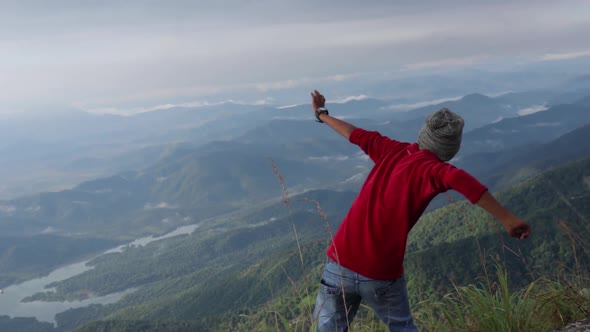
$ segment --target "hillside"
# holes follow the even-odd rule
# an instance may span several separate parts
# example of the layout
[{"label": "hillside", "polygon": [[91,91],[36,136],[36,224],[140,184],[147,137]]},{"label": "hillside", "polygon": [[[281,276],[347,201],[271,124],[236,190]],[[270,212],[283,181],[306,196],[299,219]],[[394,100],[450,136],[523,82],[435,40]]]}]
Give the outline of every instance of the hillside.
[{"label": "hillside", "polygon": [[[312,207],[302,203],[294,206],[294,219],[303,247],[304,269],[308,273],[302,274],[289,220],[285,214],[269,222],[231,230],[216,229],[210,232],[159,241],[143,248],[130,248],[124,252],[96,260],[94,270],[55,285],[62,296],[67,297],[89,287],[98,293],[112,292],[128,287],[144,285],[117,304],[78,309],[58,315],[58,321],[62,327],[80,323],[80,319],[133,320],[191,320],[209,330],[222,330],[232,324],[260,324],[261,321],[236,320],[239,314],[267,317],[266,308],[274,303],[288,320],[303,314],[305,306],[292,306],[312,299],[328,236],[324,223]],[[521,243],[498,234],[497,224],[483,215],[481,210],[463,203],[454,204],[424,216],[412,232],[406,262],[406,272],[412,298],[416,300],[440,296],[452,288],[451,280],[457,285],[472,283],[483,273],[482,253],[489,271],[493,271],[495,256],[508,265],[513,287],[521,286],[536,276],[550,274],[556,264],[568,269],[574,265],[571,241],[564,229],[564,224],[582,239],[590,235],[590,231],[585,222],[590,215],[590,187],[588,183],[590,158],[548,172],[499,194],[499,198],[520,216],[530,221],[533,227],[533,237]],[[325,207],[333,230],[354,194],[350,194],[347,202],[329,192],[318,192],[312,195]],[[254,214],[242,217],[244,221],[264,220],[281,206],[276,205],[259,217]],[[587,248],[576,241],[582,265],[589,266]],[[295,281],[300,293],[309,288],[310,296],[294,293],[289,279]],[[212,248],[204,256],[203,248]],[[291,202],[299,202],[294,196]]]},{"label": "hillside", "polygon": [[[326,226],[310,203],[297,202],[298,197],[311,196],[320,202],[329,215],[331,227],[334,231],[353,198],[360,185],[371,164],[358,149],[322,126],[310,120],[275,119],[231,140],[212,141],[206,144],[179,144],[146,150],[144,155],[126,157],[142,159],[158,156],[158,160],[139,171],[131,171],[82,183],[69,190],[43,193],[0,202],[0,221],[6,245],[0,247],[0,286],[46,274],[56,267],[95,255],[122,242],[148,235],[166,233],[181,225],[198,224],[199,231],[192,235],[157,241],[144,247],[129,247],[121,254],[106,255],[93,260],[93,271],[53,285],[58,287],[58,293],[38,293],[26,300],[61,301],[103,295],[130,289],[139,289],[117,304],[76,309],[57,316],[63,326],[77,326],[74,316],[84,317],[83,322],[110,316],[124,318],[128,309],[131,317],[143,317],[144,309],[135,307],[149,298],[150,314],[165,320],[169,313],[158,315],[161,306],[172,306],[179,301],[196,301],[185,313],[188,320],[197,307],[206,306],[207,295],[198,295],[205,279],[213,292],[223,293],[220,281],[232,282],[220,273],[242,274],[248,269],[268,259],[272,262],[293,254],[292,224],[286,210],[276,198],[282,192],[272,171],[271,156],[285,177],[291,193],[307,192],[301,196],[294,196],[294,219],[301,236],[313,250],[307,254],[310,260],[321,263],[322,248],[326,245]],[[467,152],[454,162],[472,173],[492,188],[506,188],[537,175],[545,170],[589,155],[589,125],[580,127],[589,111],[583,103],[555,106],[546,111],[501,121],[465,134],[463,149]],[[447,242],[427,234],[408,255],[449,273],[451,265],[436,267],[437,253],[461,254],[462,249],[475,250],[467,233],[451,229],[449,234],[442,228],[437,231],[446,235]],[[414,136],[424,120],[417,118],[406,122],[358,120],[359,124],[397,138]],[[520,132],[537,138],[507,150],[503,147],[484,153],[468,153],[478,141],[496,139],[516,139]],[[434,296],[445,290],[445,276],[425,274],[414,278],[425,294],[413,294],[415,299]],[[496,237],[478,226],[468,226],[479,231],[480,242],[498,251]],[[241,301],[255,307],[268,303],[268,294],[259,288],[260,295]],[[239,306],[226,306],[228,300],[213,308],[220,312],[242,310]],[[458,280],[467,284],[475,275],[469,268]],[[444,195],[431,204],[431,209],[446,204],[449,196]],[[565,124],[558,126],[535,126],[538,122],[552,120]],[[489,128],[510,128],[513,136]],[[469,264],[477,264],[478,257],[462,258]],[[538,98],[533,92],[530,96],[509,96],[515,99]],[[457,213],[437,210],[439,218]],[[471,218],[478,220],[482,215],[468,209]],[[291,282],[275,275],[281,287]],[[477,94],[462,101],[483,99]],[[316,191],[320,187],[344,191]],[[577,122],[563,114],[578,115]],[[177,293],[186,291],[192,289],[185,298]],[[86,160],[90,165],[97,160]]]},{"label": "hillside", "polygon": [[460,158],[454,163],[459,167],[469,170],[474,176],[491,188],[504,188],[530,177],[538,174],[544,170],[586,157],[590,155],[590,124],[586,124],[547,143],[523,146],[499,152],[473,154]]},{"label": "hillside", "polygon": [[[268,111],[266,107],[229,104],[204,107],[179,107],[131,116],[124,116],[104,114],[92,114],[74,110],[55,112],[48,116],[44,113],[32,116],[24,115],[0,119],[0,164],[3,170],[0,174],[0,181],[4,184],[0,191],[0,198],[11,198],[43,191],[70,188],[83,181],[120,172],[140,169],[154,163],[167,150],[181,143],[204,144],[217,139],[228,139],[236,136],[264,117]],[[230,116],[237,121],[226,122],[224,117]]]},{"label": "hillside", "polygon": [[[226,102],[215,104],[164,105],[151,111],[128,116],[109,114],[93,114],[75,110],[52,110],[50,117],[43,113],[8,117],[0,120],[0,161],[3,171],[0,175],[0,198],[8,199],[47,190],[56,191],[70,188],[83,181],[131,170],[138,170],[154,164],[171,149],[184,144],[199,146],[220,140],[227,140],[264,143],[297,141],[302,138],[320,140],[329,135],[318,126],[300,127],[304,123],[310,124],[313,120],[307,103],[279,108],[268,105],[251,105]],[[574,85],[570,89],[542,90],[515,92],[495,97],[472,93],[455,100],[412,109],[411,102],[403,109],[406,96],[399,95],[398,99],[346,98],[343,102],[331,101],[328,106],[334,114],[352,120],[356,124],[386,131],[400,140],[414,140],[424,116],[443,106],[449,107],[463,115],[467,121],[467,130],[475,129],[502,118],[515,117],[520,110],[562,103],[577,103],[584,106],[584,97],[588,97],[588,91]],[[419,102],[413,105],[428,104]],[[444,97],[458,95],[454,93]]]},{"label": "hillside", "polygon": [[[465,284],[474,275],[467,273],[472,268],[481,269],[480,252],[484,252],[490,259],[497,255],[509,266],[514,285],[521,285],[532,277],[558,272],[552,266],[560,266],[566,269],[572,268],[574,264],[573,244],[582,254],[577,257],[585,267],[590,266],[588,247],[582,239],[590,237],[590,230],[586,222],[590,212],[590,185],[588,181],[590,174],[590,159],[586,159],[549,171],[522,184],[499,193],[499,198],[515,213],[531,223],[534,232],[530,239],[522,242],[510,239],[503,235],[499,225],[479,209],[473,209],[463,202],[440,209],[423,217],[411,233],[406,264],[407,269],[423,278],[414,278],[415,286],[420,289],[448,288],[448,278],[459,284]],[[575,234],[576,243],[572,243],[568,236],[567,229]],[[441,256],[460,258],[440,261]],[[423,266],[434,267],[424,270]],[[464,255],[469,251],[474,255]]]},{"label": "hillside", "polygon": [[[209,151],[195,150],[173,154],[143,172],[130,172],[83,183],[72,189],[53,193],[44,193],[0,203],[1,224],[7,234],[28,234],[41,232],[49,226],[57,234],[75,232],[81,235],[90,234],[102,237],[111,237],[117,234],[120,238],[164,232],[179,225],[201,221],[209,217],[277,197],[276,180],[272,173],[271,160],[267,154],[244,145],[234,145],[231,152],[216,149]],[[346,179],[350,173],[347,169],[339,170],[329,163],[307,161],[302,157],[303,161],[275,158],[294,186],[312,188]],[[364,159],[350,160],[351,165],[365,163]],[[310,172],[306,169],[312,166],[315,172]]]},{"label": "hillside", "polygon": [[[161,234],[180,225],[195,223],[214,223],[209,217],[245,208],[256,210],[251,203],[259,204],[278,195],[280,191],[272,174],[270,156],[284,155],[287,159],[276,159],[277,163],[287,179],[291,191],[323,187],[357,191],[370,165],[356,147],[337,137],[318,140],[312,144],[299,140],[281,143],[272,137],[260,143],[218,141],[197,148],[186,146],[168,151],[155,166],[149,167],[142,172],[130,172],[111,177],[85,182],[71,190],[41,194],[1,203],[3,235],[9,237],[8,243],[24,238],[17,248],[22,252],[30,253],[31,257],[19,260],[20,264],[0,273],[0,286],[24,279],[46,274],[50,269],[90,254],[96,254],[115,243],[150,234]],[[539,173],[548,168],[586,156],[590,153],[590,131],[587,125],[548,143],[492,153],[468,155],[456,161],[457,165],[469,171],[491,188],[504,188]],[[36,253],[51,245],[46,240],[30,241],[43,233],[55,235],[53,247],[69,244],[68,255],[49,255],[46,260]],[[5,263],[16,256],[13,248],[0,246],[0,255]],[[447,198],[440,197],[429,206],[430,210],[447,204]],[[86,247],[86,239],[91,242],[103,238],[103,247]],[[296,127],[294,133],[308,126],[324,129],[306,121],[301,128]],[[299,139],[310,139],[306,136]]]},{"label": "hillside", "polygon": [[548,142],[582,125],[590,122],[590,107],[576,104],[563,104],[554,106],[545,111],[538,112],[530,115],[504,119],[496,123],[490,124],[464,134],[461,155],[485,152],[493,152],[534,143],[543,143]]},{"label": "hillside", "polygon": [[[259,130],[251,132],[255,140],[217,141],[199,147],[183,145],[167,150],[156,164],[139,172],[130,172],[82,183],[71,190],[40,194],[0,203],[0,212],[4,235],[12,242],[19,241],[18,249],[0,246],[0,256],[4,265],[18,252],[31,254],[45,248],[67,246],[69,255],[49,255],[42,261],[34,257],[18,259],[20,265],[0,270],[0,286],[46,274],[53,268],[62,264],[79,260],[88,255],[97,254],[115,243],[153,234],[162,234],[181,225],[196,223],[216,223],[212,218],[218,215],[246,209],[251,210],[276,198],[281,192],[272,173],[271,156],[282,156],[275,160],[288,179],[287,184],[292,193],[321,187],[342,190],[357,190],[371,165],[358,149],[325,128],[310,121],[301,121],[288,131],[284,129],[293,125],[289,119],[284,121],[285,127],[269,125],[270,132]],[[585,156],[589,151],[590,133],[587,125],[545,144],[529,145],[505,151],[466,155],[455,163],[475,175],[491,188],[504,188],[535,175],[550,167]],[[446,198],[440,197],[431,204],[430,210],[447,204]],[[58,242],[51,244],[45,238],[39,241],[31,240],[44,233],[56,236],[49,238]],[[305,129],[318,131],[318,137],[304,133]],[[518,128],[526,128],[528,121],[518,122]],[[87,246],[94,241],[102,241],[102,246]],[[388,124],[380,124],[375,129],[385,128]],[[297,137],[283,140],[281,135]],[[469,148],[470,142],[466,141],[463,148]]]},{"label": "hillside", "polygon": [[[263,105],[250,105],[226,102],[212,105],[181,106],[165,105],[160,109],[128,116],[109,114],[94,114],[76,110],[56,110],[49,116],[44,113],[9,117],[0,119],[0,165],[3,171],[0,175],[0,198],[8,199],[49,190],[55,191],[70,188],[81,182],[122,172],[142,169],[155,163],[171,149],[184,144],[200,146],[219,140],[233,140],[256,127],[262,126],[275,119],[298,119],[313,120],[308,104],[286,109]],[[378,110],[387,103],[373,98],[337,104],[344,114],[354,114],[374,118],[381,114]]]}]

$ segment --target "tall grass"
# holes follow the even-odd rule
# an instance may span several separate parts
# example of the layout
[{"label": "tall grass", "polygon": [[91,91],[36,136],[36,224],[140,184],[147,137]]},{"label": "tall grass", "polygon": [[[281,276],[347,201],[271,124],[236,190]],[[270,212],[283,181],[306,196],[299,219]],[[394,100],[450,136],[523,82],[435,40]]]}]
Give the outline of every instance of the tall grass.
[{"label": "tall grass", "polygon": [[[582,247],[582,252],[587,252],[584,241],[574,232],[569,229],[567,223],[561,221],[560,226],[570,239],[576,265],[572,273],[561,272],[557,278],[536,277],[530,272],[532,282],[525,287],[515,291],[510,287],[508,270],[499,259],[495,264],[495,274],[488,272],[487,254],[476,237],[483,273],[479,283],[465,286],[454,285],[452,291],[437,301],[422,301],[415,306],[413,313],[415,320],[421,331],[509,332],[514,331],[546,331],[562,327],[575,320],[590,316],[590,276],[581,268],[578,258],[578,245]],[[304,256],[295,223],[285,180],[274,161],[272,161],[273,172],[281,185],[283,202],[288,209],[290,219],[296,241],[303,276],[301,282],[291,279],[284,270],[295,294],[305,308],[305,317],[296,317],[289,322],[285,314],[272,310],[274,327],[278,331],[308,331],[317,329],[317,323],[313,317],[313,297],[308,288],[308,276],[305,272]],[[368,307],[362,305],[353,323],[349,325],[349,331],[387,331],[385,325],[380,322]],[[523,265],[527,265],[525,257],[519,252],[513,250],[505,244],[501,235],[503,229],[491,218],[486,218],[485,222],[490,222],[499,236],[503,249],[521,258]],[[317,201],[306,198],[302,200],[315,205],[318,214],[325,223],[327,233],[332,241],[334,236],[326,215]],[[467,215],[462,205],[458,205],[460,214]],[[465,223],[468,229],[473,230],[471,223]],[[453,197],[449,195],[449,203],[455,203]]]},{"label": "tall grass", "polygon": [[587,290],[590,285],[590,279],[583,275],[574,275],[558,280],[553,280],[542,278],[531,283],[526,287],[516,291],[511,291],[508,282],[508,273],[503,266],[497,264],[497,271],[491,290],[484,284],[455,287],[453,292],[447,295],[440,302],[426,302],[420,303],[416,312],[416,319],[425,331],[458,331],[481,332],[536,331],[548,331],[555,328],[560,328],[577,319],[590,316],[590,297]]},{"label": "tall grass", "polygon": [[[560,221],[559,225],[569,239],[575,264],[572,271],[562,271],[553,276],[544,275],[536,276],[530,270],[523,254],[515,251],[505,244],[501,235],[502,250],[509,252],[520,259],[529,272],[532,281],[524,287],[514,291],[509,284],[509,273],[498,257],[495,262],[496,272],[493,276],[488,272],[485,252],[475,237],[480,253],[480,260],[484,274],[479,283],[460,287],[455,285],[453,291],[444,296],[440,301],[423,301],[416,306],[414,313],[417,322],[424,331],[508,332],[513,331],[548,331],[565,327],[570,322],[590,316],[590,275],[581,266],[578,254],[580,248],[583,253],[587,252],[587,245],[576,232],[572,231],[565,221]],[[580,218],[584,218],[571,204],[567,204]],[[461,213],[465,207],[459,206]]]},{"label": "tall grass", "polygon": [[[288,209],[288,213],[296,240],[299,255],[303,278],[303,284],[307,284],[307,276],[305,273],[305,263],[303,259],[303,254],[294,220],[293,213],[290,203],[290,199],[285,180],[274,160],[271,160],[273,172],[277,178],[282,190],[282,200]],[[308,198],[304,198],[301,200],[310,203],[314,205],[318,214],[325,224],[326,231],[329,235],[331,241],[333,241],[334,235],[330,225],[326,214],[318,201]],[[307,315],[307,321],[300,326],[302,331],[317,330],[317,322],[313,315],[314,302],[305,304]],[[295,282],[287,275],[287,277],[290,282],[295,293],[303,301],[312,298],[307,287],[304,287],[305,293],[304,295]],[[283,330],[292,331],[299,326],[299,324],[290,324],[286,327],[283,323]],[[342,292],[342,297],[345,309],[349,307],[346,302],[346,296],[343,284],[341,284]],[[350,324],[349,310],[353,308],[345,310],[348,329],[352,331]],[[338,257],[337,247],[334,254]],[[317,284],[319,285],[319,279]]]},{"label": "tall grass", "polygon": [[[281,187],[282,193],[282,200],[288,211],[290,222],[291,223],[297,246],[298,254],[299,254],[302,277],[305,283],[307,276],[305,272],[305,265],[303,257],[303,253],[296,226],[290,201],[290,199],[285,180],[278,167],[275,161],[271,159],[272,169]],[[304,286],[303,292],[286,272],[283,266],[281,266],[291,284],[294,291],[300,299],[309,298],[310,296],[308,289]],[[313,313],[312,305],[305,305],[304,309],[306,313],[308,322],[313,322]],[[281,315],[281,322],[283,322],[283,328],[288,331],[293,331],[293,327],[289,324],[285,325],[286,320]]]}]

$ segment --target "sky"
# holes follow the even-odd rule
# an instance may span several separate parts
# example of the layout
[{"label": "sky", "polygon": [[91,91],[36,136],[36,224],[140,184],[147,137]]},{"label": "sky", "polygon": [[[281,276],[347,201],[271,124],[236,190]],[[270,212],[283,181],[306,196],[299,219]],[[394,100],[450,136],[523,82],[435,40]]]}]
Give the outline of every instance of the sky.
[{"label": "sky", "polygon": [[356,79],[361,76],[388,73],[403,75],[442,68],[458,68],[489,64],[512,64],[566,60],[590,56],[590,44],[586,41],[590,31],[590,1],[503,1],[450,0],[398,1],[309,0],[125,1],[34,1],[1,1],[0,24],[0,114],[44,108],[68,107],[90,111],[103,110],[124,111],[156,108],[177,103],[197,105],[234,96],[250,103],[280,102],[272,98],[274,92]]}]

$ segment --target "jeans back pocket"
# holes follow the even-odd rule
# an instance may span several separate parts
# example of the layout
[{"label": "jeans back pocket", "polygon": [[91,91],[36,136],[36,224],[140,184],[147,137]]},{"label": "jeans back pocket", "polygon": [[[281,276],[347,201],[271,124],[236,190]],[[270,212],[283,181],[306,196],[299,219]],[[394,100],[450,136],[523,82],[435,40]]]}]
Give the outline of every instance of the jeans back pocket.
[{"label": "jeans back pocket", "polygon": [[322,278],[320,282],[321,284],[321,286],[320,287],[322,292],[327,295],[336,295],[340,294],[340,289],[339,287],[330,285]]}]

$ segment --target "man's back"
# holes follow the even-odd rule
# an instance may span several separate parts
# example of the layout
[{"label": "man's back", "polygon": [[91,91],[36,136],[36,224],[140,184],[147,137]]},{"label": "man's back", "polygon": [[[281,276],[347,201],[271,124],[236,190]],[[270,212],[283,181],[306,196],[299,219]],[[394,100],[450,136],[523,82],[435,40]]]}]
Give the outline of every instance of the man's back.
[{"label": "man's back", "polygon": [[357,129],[350,135],[350,141],[360,146],[371,158],[375,163],[360,192],[335,236],[333,243],[327,250],[328,256],[343,266],[374,279],[385,280],[396,278],[403,274],[403,261],[408,233],[431,201],[437,194],[452,188],[459,190],[472,201],[477,201],[487,189],[471,176],[449,164],[440,161],[436,155],[427,150],[421,150],[417,144],[399,142],[380,135],[379,133]]},{"label": "man's back", "polygon": [[405,279],[402,275],[407,234],[435,195],[449,189],[454,189],[498,219],[510,235],[519,239],[526,239],[530,233],[530,226],[501,205],[487,190],[484,186],[467,173],[445,162],[451,160],[460,149],[464,121],[460,116],[447,109],[442,109],[428,116],[418,135],[417,144],[401,143],[382,136],[376,132],[369,132],[330,115],[325,106],[325,97],[315,90],[311,93],[313,114],[319,123],[324,123],[367,153],[375,164],[358,196],[338,231],[327,253],[331,259],[326,264],[322,276],[313,315],[317,322],[319,331],[346,331],[353,319],[363,300],[388,327],[390,331],[401,332],[417,331],[411,313]]}]

